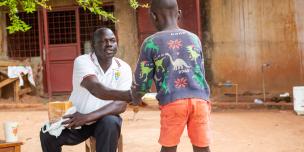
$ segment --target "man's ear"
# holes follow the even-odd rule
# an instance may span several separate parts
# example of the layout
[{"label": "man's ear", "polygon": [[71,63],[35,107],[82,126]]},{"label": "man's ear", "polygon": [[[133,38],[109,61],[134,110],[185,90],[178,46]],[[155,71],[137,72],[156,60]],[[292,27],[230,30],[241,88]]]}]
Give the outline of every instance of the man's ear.
[{"label": "man's ear", "polygon": [[93,41],[91,41],[91,52],[94,53],[95,53],[95,42]]},{"label": "man's ear", "polygon": [[180,20],[182,16],[182,10],[178,10],[178,20]]},{"label": "man's ear", "polygon": [[95,47],[94,44],[95,44],[94,41],[91,41],[91,48],[93,51]]},{"label": "man's ear", "polygon": [[157,19],[157,17],[155,13],[151,11],[150,13],[153,20],[156,21]]}]

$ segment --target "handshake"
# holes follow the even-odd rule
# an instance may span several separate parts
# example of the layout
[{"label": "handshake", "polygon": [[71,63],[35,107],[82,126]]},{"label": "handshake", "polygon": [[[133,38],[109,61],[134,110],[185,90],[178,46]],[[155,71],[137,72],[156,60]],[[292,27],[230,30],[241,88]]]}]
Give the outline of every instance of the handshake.
[{"label": "handshake", "polygon": [[146,93],[140,92],[136,89],[136,85],[137,84],[133,83],[130,90],[129,91],[129,100],[131,105],[138,106],[146,106],[147,104],[143,102],[142,98],[145,94]]}]

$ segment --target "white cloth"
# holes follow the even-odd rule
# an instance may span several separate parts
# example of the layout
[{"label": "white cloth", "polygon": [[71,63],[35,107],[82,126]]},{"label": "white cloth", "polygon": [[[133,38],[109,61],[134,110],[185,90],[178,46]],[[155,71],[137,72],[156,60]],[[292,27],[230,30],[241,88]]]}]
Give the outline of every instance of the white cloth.
[{"label": "white cloth", "polygon": [[[42,128],[42,132],[44,133],[49,132],[50,135],[56,136],[56,138],[63,132],[61,131],[65,129],[65,125],[62,125],[63,122],[67,120],[68,120],[68,118],[66,119],[61,118],[60,120],[54,123],[50,124],[49,122],[45,123],[45,124]],[[66,111],[64,115],[73,114],[76,112],[76,108],[74,107],[72,107],[70,108]],[[76,129],[80,129],[82,127],[76,127],[78,128],[74,128]]]},{"label": "white cloth", "polygon": [[92,112],[114,101],[109,100],[103,100],[99,99],[94,96],[85,88],[80,85],[84,78],[90,75],[95,75],[102,84],[107,87],[118,90],[129,90],[132,84],[132,72],[130,66],[125,62],[117,58],[113,58],[112,64],[106,72],[103,71],[98,62],[96,55],[91,53],[77,57],[74,62],[73,77],[73,90],[69,99],[73,104],[76,108],[78,112],[85,114]]},{"label": "white cloth", "polygon": [[8,66],[8,74],[7,74],[9,78],[15,78],[19,77],[19,86],[23,86],[24,84],[24,82],[22,78],[22,74],[26,75],[27,74],[28,79],[30,83],[34,86],[35,86],[35,83],[33,77],[32,68],[29,66]]}]

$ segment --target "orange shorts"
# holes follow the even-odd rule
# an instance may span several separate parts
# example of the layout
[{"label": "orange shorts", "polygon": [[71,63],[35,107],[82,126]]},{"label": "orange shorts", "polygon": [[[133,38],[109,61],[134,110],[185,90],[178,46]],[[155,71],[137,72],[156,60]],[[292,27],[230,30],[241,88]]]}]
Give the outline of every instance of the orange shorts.
[{"label": "orange shorts", "polygon": [[177,100],[164,106],[160,106],[161,112],[161,128],[159,142],[162,146],[170,147],[175,146],[180,142],[180,138],[186,125],[188,130],[188,135],[190,139],[192,144],[198,147],[205,147],[209,146],[210,140],[210,127],[209,129],[210,115],[211,107],[209,102],[201,99],[188,98],[190,99],[185,99]]}]

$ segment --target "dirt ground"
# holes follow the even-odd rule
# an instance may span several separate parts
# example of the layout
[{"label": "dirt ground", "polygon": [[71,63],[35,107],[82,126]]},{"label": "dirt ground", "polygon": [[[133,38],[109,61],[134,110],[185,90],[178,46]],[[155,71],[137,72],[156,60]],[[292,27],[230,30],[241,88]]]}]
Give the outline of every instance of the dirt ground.
[{"label": "dirt ground", "polygon": [[[210,149],[214,152],[256,152],[260,151],[265,152],[304,152],[304,116],[296,116],[292,111],[266,110],[261,111],[253,110],[248,111],[232,110],[227,111],[213,112],[212,115],[212,135],[213,141]],[[124,149],[125,152],[158,152],[161,146],[157,143],[159,132],[159,111],[140,111],[137,116],[137,121],[132,121],[133,112],[129,110],[122,115],[124,121],[122,131],[123,131]],[[9,120],[20,122],[19,136],[20,140],[24,142],[22,149],[23,152],[41,152],[39,137],[38,135],[40,127],[47,119],[47,111],[0,111],[0,124]],[[190,142],[185,131],[181,138],[181,142],[178,148],[178,151],[183,152],[191,152],[192,150]],[[63,152],[85,152],[83,143],[76,146],[67,146],[63,147]],[[0,125],[0,139],[4,139],[3,125]]]}]

